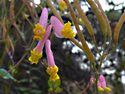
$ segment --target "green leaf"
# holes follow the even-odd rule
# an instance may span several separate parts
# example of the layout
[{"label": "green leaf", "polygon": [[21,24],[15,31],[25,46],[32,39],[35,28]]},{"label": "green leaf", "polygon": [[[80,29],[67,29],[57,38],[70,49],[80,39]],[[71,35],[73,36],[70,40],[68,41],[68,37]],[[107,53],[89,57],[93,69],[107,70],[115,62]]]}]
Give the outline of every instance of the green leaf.
[{"label": "green leaf", "polygon": [[27,79],[23,79],[19,80],[20,83],[24,83],[30,81]]},{"label": "green leaf", "polygon": [[2,74],[5,74],[7,71],[6,70],[1,68],[0,71],[0,76],[1,74],[2,78],[7,79],[11,79],[15,81],[17,80],[13,78],[10,73],[9,73],[5,75]]},{"label": "green leaf", "polygon": [[53,92],[53,88],[49,88],[48,91],[52,93]]},{"label": "green leaf", "polygon": [[52,88],[53,87],[52,83],[53,82],[49,80],[48,83],[49,87]]},{"label": "green leaf", "polygon": [[23,91],[28,91],[30,89],[25,87],[20,87],[19,90],[25,92]]},{"label": "green leaf", "polygon": [[38,87],[36,83],[32,83],[32,85],[31,86],[35,88]]},{"label": "green leaf", "polygon": [[37,80],[41,78],[34,76],[32,78],[33,80]]},{"label": "green leaf", "polygon": [[55,93],[59,93],[63,91],[62,90],[60,87],[57,87],[55,91]]},{"label": "green leaf", "polygon": [[57,79],[54,83],[55,88],[59,87],[61,83],[60,80],[61,79]]},{"label": "green leaf", "polygon": [[35,89],[31,90],[32,93],[37,94],[42,94],[42,91],[38,90],[33,90]]}]

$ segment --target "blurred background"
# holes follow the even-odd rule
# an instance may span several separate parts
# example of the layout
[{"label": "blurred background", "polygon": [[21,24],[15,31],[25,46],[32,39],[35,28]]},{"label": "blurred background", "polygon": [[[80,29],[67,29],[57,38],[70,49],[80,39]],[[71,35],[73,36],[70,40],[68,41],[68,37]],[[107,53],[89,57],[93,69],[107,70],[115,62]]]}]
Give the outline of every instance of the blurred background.
[{"label": "blurred background", "polygon": [[[8,0],[0,0],[0,57],[1,60],[4,47],[4,42],[1,41],[5,39],[5,34],[8,29],[9,25],[12,24],[9,31],[8,39],[9,41],[6,48],[6,52],[3,61],[2,68],[7,71],[11,69],[21,59],[25,52],[28,52],[21,62],[19,66],[10,73],[13,77],[12,79],[0,78],[0,94],[48,94],[48,86],[47,81],[48,83],[49,76],[46,72],[46,68],[42,64],[44,59],[46,59],[46,53],[44,48],[43,52],[43,56],[40,60],[38,64],[32,64],[28,59],[30,55],[30,50],[28,49],[32,49],[36,46],[37,42],[36,40],[30,48],[29,46],[32,41],[33,35],[33,31],[35,24],[39,22],[39,18],[41,14],[43,7],[47,8],[49,12],[49,21],[50,23],[50,18],[53,14],[46,1],[47,0],[12,0],[11,2]],[[62,94],[78,94],[88,85],[90,77],[92,76],[90,72],[90,63],[86,56],[87,55],[83,52],[68,39],[59,39],[54,34],[51,41],[52,45],[51,45],[56,65],[60,68],[58,73],[60,77],[61,81]],[[104,60],[100,74],[105,76],[107,82],[107,86],[113,90],[109,94],[125,94],[125,36],[124,38],[125,32],[125,21],[119,35],[118,45],[117,49]],[[120,17],[125,10],[125,0],[99,0],[109,20],[112,31],[112,36],[114,32],[115,27]],[[101,29],[97,20],[91,8],[85,0],[79,0],[80,4],[82,8],[89,20],[94,29],[95,38],[99,49],[102,54],[103,48],[103,35]],[[80,18],[76,10],[72,0],[70,2],[77,16],[76,15],[81,30],[83,34],[88,45],[95,57],[96,67],[98,67],[100,60],[99,54],[97,52],[93,42],[83,22]],[[63,19],[64,23],[68,21],[72,22],[70,14],[68,10],[64,11],[61,11],[56,0],[52,0],[54,5]],[[96,94],[93,85],[85,91],[85,94]],[[76,39],[79,40],[75,28],[72,23],[73,30],[76,34]],[[114,47],[114,42],[112,37],[112,45],[111,43],[110,52]],[[11,22],[16,19],[13,24]],[[108,39],[106,44],[109,44]],[[19,14],[17,18],[18,12]]]}]

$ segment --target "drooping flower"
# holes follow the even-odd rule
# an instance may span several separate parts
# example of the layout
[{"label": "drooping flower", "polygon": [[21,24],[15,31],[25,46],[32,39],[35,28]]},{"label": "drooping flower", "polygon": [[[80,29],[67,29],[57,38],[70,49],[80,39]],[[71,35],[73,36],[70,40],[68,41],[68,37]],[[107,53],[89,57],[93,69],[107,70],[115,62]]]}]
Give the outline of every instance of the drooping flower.
[{"label": "drooping flower", "polygon": [[55,32],[55,35],[60,38],[69,38],[69,39],[73,37],[75,37],[75,33],[73,31],[72,33],[71,23],[69,21],[65,24],[64,25],[54,16],[52,16],[51,19],[51,23],[53,28]]},{"label": "drooping flower", "polygon": [[48,16],[48,12],[46,8],[44,8],[41,15],[39,23],[38,22],[35,26],[35,29],[33,31],[35,35],[34,38],[35,39],[39,40],[39,41],[36,47],[32,50],[31,51],[31,56],[29,57],[29,61],[33,62],[32,63],[33,65],[33,63],[37,64],[39,60],[42,56],[42,52],[45,42],[49,35],[51,30],[51,25],[48,26],[47,31],[46,29]]},{"label": "drooping flower", "polygon": [[62,0],[57,0],[57,2],[59,5],[60,10],[65,11],[63,10],[67,9],[66,3]]},{"label": "drooping flower", "polygon": [[50,76],[49,80],[52,81],[57,81],[55,80],[60,79],[58,73],[57,75],[58,69],[58,68],[55,64],[53,54],[51,50],[51,45],[50,40],[46,40],[46,50],[47,58],[48,64],[47,62],[48,66],[48,67],[46,71]]},{"label": "drooping flower", "polygon": [[[106,88],[106,83],[105,79],[103,75],[100,75],[99,78],[99,80],[97,84],[98,86],[98,90],[101,92],[105,92],[103,91],[110,92],[111,90],[111,89],[107,87]],[[93,85],[94,84],[94,80],[91,76],[90,81],[90,85]]]},{"label": "drooping flower", "polygon": [[105,79],[103,75],[100,75],[99,80],[100,83],[102,88],[107,92],[110,92],[112,90],[110,88],[106,87],[106,83]]}]

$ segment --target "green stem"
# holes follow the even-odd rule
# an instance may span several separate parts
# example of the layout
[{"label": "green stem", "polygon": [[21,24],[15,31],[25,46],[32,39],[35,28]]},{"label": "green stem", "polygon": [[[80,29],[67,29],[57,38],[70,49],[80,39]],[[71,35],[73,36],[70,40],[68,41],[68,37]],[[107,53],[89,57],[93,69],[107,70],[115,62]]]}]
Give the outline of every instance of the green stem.
[{"label": "green stem", "polygon": [[10,29],[14,22],[17,18],[23,9],[25,5],[25,4],[24,2],[17,14],[13,20],[10,24],[8,28],[7,27],[7,31],[5,35],[5,38],[7,38],[8,33],[10,30]]},{"label": "green stem", "polygon": [[4,45],[3,51],[0,62],[0,68],[1,68],[3,61],[5,55],[6,49],[7,40]]},{"label": "green stem", "polygon": [[55,94],[55,90],[54,81],[52,81],[53,90],[53,94]]},{"label": "green stem", "polygon": [[99,77],[98,72],[96,69],[94,61],[93,64],[92,62],[94,70],[96,73],[96,81],[94,81],[95,83],[96,90],[97,94],[98,94],[98,75]]},{"label": "green stem", "polygon": [[101,58],[101,56],[100,52],[96,43],[95,37],[93,36],[92,35],[92,39],[96,48],[97,51],[100,56]]}]

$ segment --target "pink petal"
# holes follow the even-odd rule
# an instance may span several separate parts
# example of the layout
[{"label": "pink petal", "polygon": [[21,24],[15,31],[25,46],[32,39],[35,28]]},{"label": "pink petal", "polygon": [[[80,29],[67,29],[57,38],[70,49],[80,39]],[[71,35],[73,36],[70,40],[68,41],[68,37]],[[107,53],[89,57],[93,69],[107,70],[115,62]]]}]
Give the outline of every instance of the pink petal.
[{"label": "pink petal", "polygon": [[51,23],[53,28],[55,32],[55,35],[59,38],[63,38],[63,35],[61,35],[61,31],[63,28],[63,24],[54,16],[52,16],[51,19]]},{"label": "pink petal", "polygon": [[103,82],[104,80],[105,82],[105,79],[103,75],[100,75],[99,77],[99,81]]},{"label": "pink petal", "polygon": [[101,83],[99,81],[97,85],[98,85],[98,88],[101,87]]},{"label": "pink petal", "polygon": [[55,65],[53,54],[51,50],[51,45],[50,40],[46,40],[46,51],[48,64],[48,67],[54,67]]},{"label": "pink petal", "polygon": [[101,82],[101,87],[105,88],[106,87],[106,83],[105,79],[103,75],[100,75],[99,80],[100,84]]},{"label": "pink petal", "polygon": [[46,29],[48,17],[48,10],[45,8],[44,8],[41,14],[40,21],[39,19],[39,24],[42,25],[44,29]]}]

